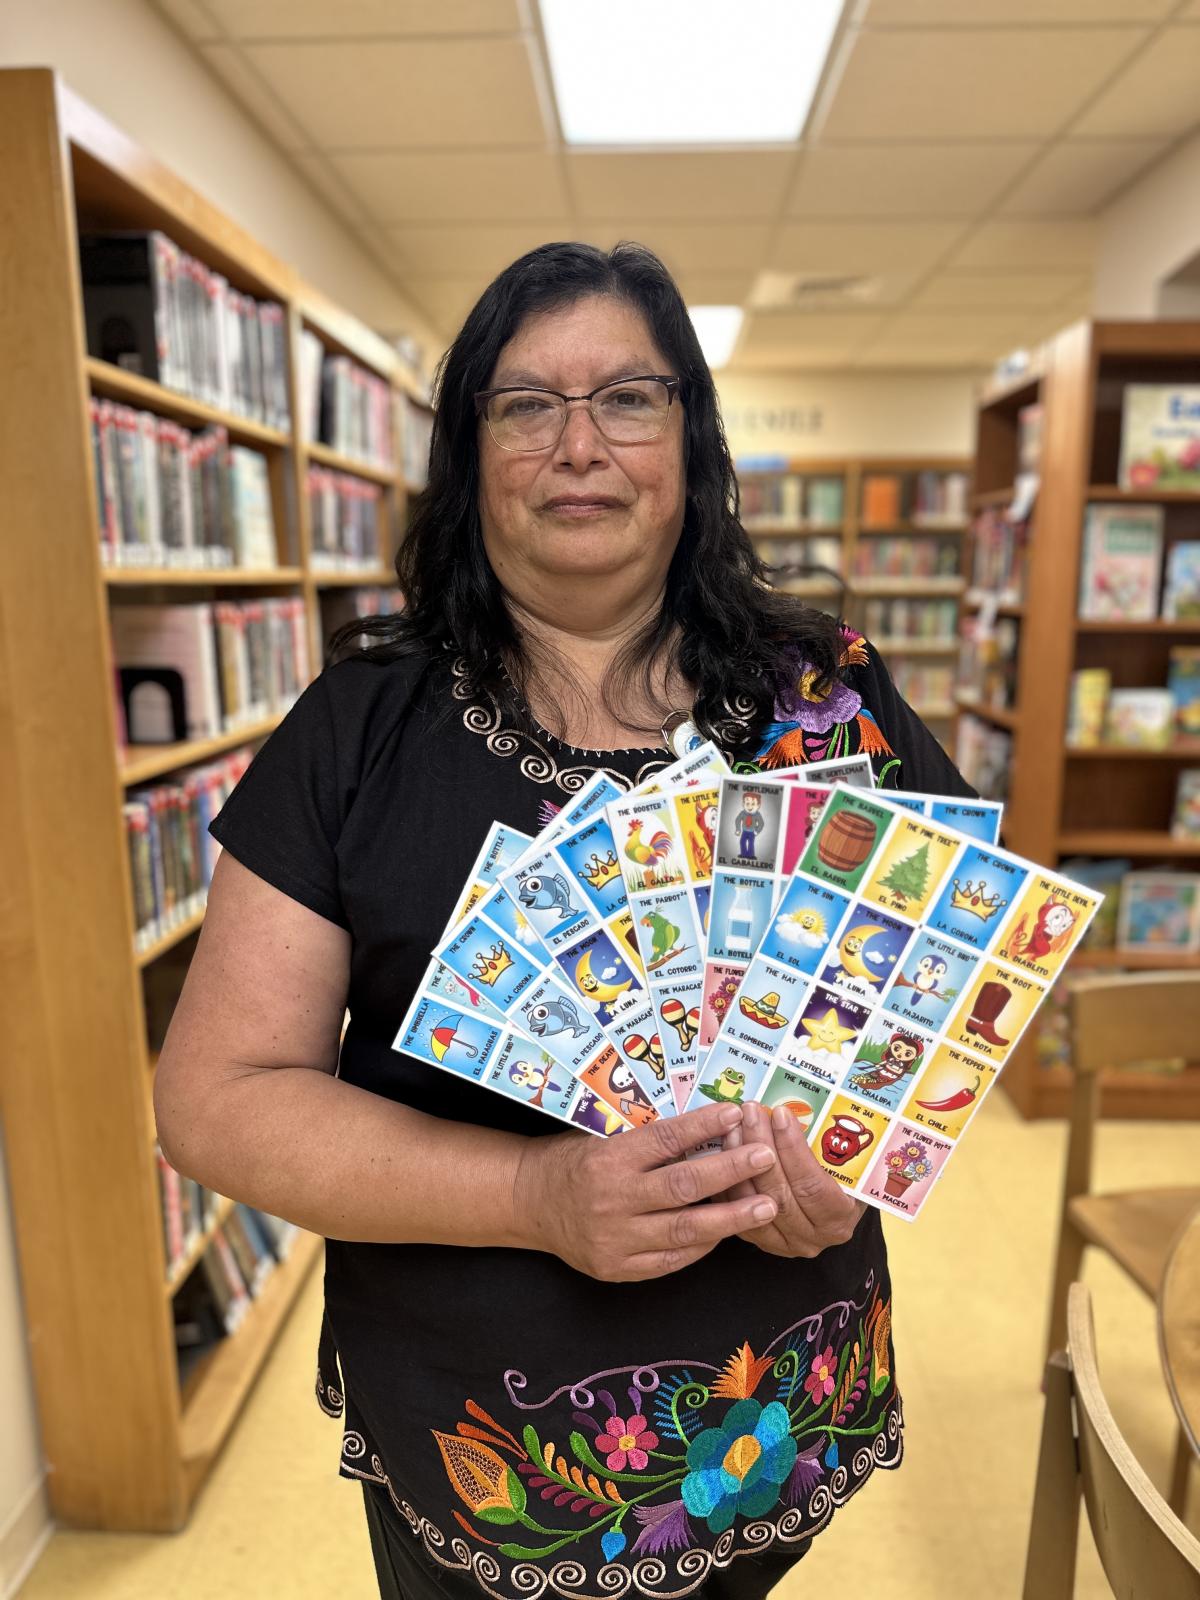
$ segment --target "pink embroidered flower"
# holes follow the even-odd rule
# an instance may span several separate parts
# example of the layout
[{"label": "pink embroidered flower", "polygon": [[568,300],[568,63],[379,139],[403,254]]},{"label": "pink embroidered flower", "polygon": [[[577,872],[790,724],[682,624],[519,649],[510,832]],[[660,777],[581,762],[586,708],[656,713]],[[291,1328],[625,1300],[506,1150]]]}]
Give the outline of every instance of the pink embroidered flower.
[{"label": "pink embroidered flower", "polygon": [[658,1448],[659,1440],[643,1416],[635,1415],[624,1421],[615,1415],[610,1417],[607,1430],[596,1438],[596,1449],[606,1456],[606,1466],[611,1471],[624,1471],[627,1464],[635,1471],[644,1471],[648,1464],[648,1451]]},{"label": "pink embroidered flower", "polygon": [[836,1380],[836,1369],[832,1347],[828,1348],[813,1361],[809,1377],[805,1381],[804,1386],[815,1405],[834,1392]]}]

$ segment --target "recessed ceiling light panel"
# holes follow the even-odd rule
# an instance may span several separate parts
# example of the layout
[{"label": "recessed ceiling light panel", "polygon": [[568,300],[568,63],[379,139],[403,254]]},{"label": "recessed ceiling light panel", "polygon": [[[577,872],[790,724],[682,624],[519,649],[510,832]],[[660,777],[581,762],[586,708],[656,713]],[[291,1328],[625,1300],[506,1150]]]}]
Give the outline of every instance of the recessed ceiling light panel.
[{"label": "recessed ceiling light panel", "polygon": [[725,365],[732,355],[743,321],[742,307],[731,305],[700,305],[687,308],[701,345],[702,352],[711,370],[715,370]]},{"label": "recessed ceiling light panel", "polygon": [[843,0],[607,0],[599,7],[582,0],[539,0],[562,132],[569,144],[607,146],[785,143],[800,137],[843,8]]}]

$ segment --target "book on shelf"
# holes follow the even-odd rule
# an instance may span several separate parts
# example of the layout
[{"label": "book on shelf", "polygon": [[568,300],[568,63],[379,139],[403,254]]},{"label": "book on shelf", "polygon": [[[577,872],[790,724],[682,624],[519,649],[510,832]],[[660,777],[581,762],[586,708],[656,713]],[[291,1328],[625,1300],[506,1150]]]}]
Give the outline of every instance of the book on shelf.
[{"label": "book on shelf", "polygon": [[430,407],[421,404],[405,394],[396,409],[400,431],[400,453],[402,470],[406,485],[415,492],[423,491],[428,484],[429,460],[434,414]]},{"label": "book on shelf", "polygon": [[1013,520],[1005,511],[989,507],[978,514],[972,524],[972,546],[970,580],[971,588],[991,596],[999,604],[1020,604],[1024,597],[1024,582],[1029,534],[1028,520]]},{"label": "book on shelf", "polygon": [[1130,871],[1122,879],[1118,919],[1117,949],[1121,951],[1187,954],[1200,951],[1200,874],[1176,872]]},{"label": "book on shelf", "polygon": [[1133,867],[1132,859],[1111,857],[1097,858],[1082,857],[1065,860],[1059,865],[1063,874],[1104,896],[1079,948],[1096,951],[1111,950],[1116,946],[1121,882]]},{"label": "book on shelf", "polygon": [[956,734],[955,761],[963,777],[985,799],[1006,800],[1012,752],[1012,737],[1007,731],[994,727],[975,716],[963,715],[958,718]]},{"label": "book on shelf", "polygon": [[920,597],[872,598],[865,601],[863,610],[864,628],[868,638],[909,639],[916,641],[954,643],[958,624],[958,606],[956,600]]},{"label": "book on shelf", "polygon": [[1123,489],[1200,491],[1200,386],[1183,384],[1127,384],[1123,390],[1120,452],[1118,482]]},{"label": "book on shelf", "polygon": [[895,527],[902,519],[902,480],[898,474],[869,473],[863,476],[861,495],[861,524],[865,527]]},{"label": "book on shelf", "polygon": [[1200,768],[1187,768],[1178,773],[1171,828],[1172,835],[1179,839],[1191,839],[1200,838]]},{"label": "book on shelf", "polygon": [[968,473],[961,471],[944,472],[933,470],[922,470],[916,474],[913,491],[913,502],[910,521],[915,525],[933,527],[940,525],[959,526],[967,521]]},{"label": "book on shelf", "polygon": [[1109,693],[1105,727],[1105,738],[1108,743],[1131,748],[1164,749],[1171,744],[1174,716],[1174,702],[1169,690],[1160,688],[1114,688]]},{"label": "book on shelf", "polygon": [[840,537],[816,535],[806,535],[793,538],[760,538],[756,540],[757,553],[769,567],[796,569],[808,567],[825,569],[840,575],[843,562],[843,546]]},{"label": "book on shelf", "polygon": [[1106,667],[1075,670],[1071,676],[1066,735],[1067,746],[1074,748],[1087,748],[1099,746],[1103,742],[1111,683],[1111,673]]},{"label": "book on shelf", "polygon": [[1021,407],[1017,414],[1017,464],[1015,476],[1038,473],[1040,469],[1044,415],[1044,409],[1039,402]]},{"label": "book on shelf", "polygon": [[803,480],[793,472],[775,475],[747,477],[739,483],[739,514],[744,527],[752,529],[766,525],[787,524],[799,527],[804,518]]},{"label": "book on shelf", "polygon": [[1181,738],[1200,738],[1200,647],[1179,645],[1169,649],[1168,690],[1173,703],[1174,732]]},{"label": "book on shelf", "polygon": [[395,429],[391,384],[349,357],[328,351],[312,329],[301,331],[297,375],[302,436],[305,442],[320,442],[339,453],[385,469],[395,466]]},{"label": "book on shelf", "polygon": [[306,484],[310,524],[310,563],[316,570],[378,570],[380,563],[378,531],[378,513],[382,495],[381,486],[350,475],[313,465],[308,468]]},{"label": "book on shelf", "polygon": [[960,694],[990,709],[1006,710],[1015,706],[1017,699],[1017,671],[1019,644],[1019,626],[1013,618],[990,618],[989,614],[982,610],[964,617],[961,628],[957,678]]},{"label": "book on shelf", "polygon": [[1081,619],[1151,620],[1157,617],[1163,546],[1163,512],[1161,506],[1091,505],[1086,510],[1079,591],[1078,614]]},{"label": "book on shelf", "polygon": [[1167,551],[1162,609],[1162,619],[1172,621],[1200,621],[1200,541],[1182,540],[1172,544]]},{"label": "book on shelf", "polygon": [[273,567],[278,565],[267,461],[260,453],[241,446],[230,446],[225,428],[217,425],[194,433],[169,419],[92,396],[90,410],[101,557],[105,566],[186,568]]},{"label": "book on shelf", "polygon": [[854,572],[857,577],[906,577],[919,578],[957,576],[959,571],[959,540],[906,535],[900,536],[876,535],[860,539],[855,546]]},{"label": "book on shelf", "polygon": [[[326,642],[339,628],[357,620],[395,614],[404,609],[403,597],[397,588],[388,589],[380,586],[358,588],[349,588],[326,591],[322,598],[322,625]],[[360,646],[370,642],[366,633],[358,635]]]},{"label": "book on shelf", "polygon": [[897,690],[920,714],[932,707],[945,707],[951,703],[954,691],[955,672],[952,663],[931,664],[924,661],[912,661],[904,659],[893,659],[888,665]]},{"label": "book on shelf", "polygon": [[87,347],[90,355],[203,402],[286,432],[289,426],[286,319],[281,305],[239,292],[227,279],[185,252],[162,232],[133,230],[83,234],[79,243]]},{"label": "book on shelf", "polygon": [[815,529],[840,527],[844,520],[844,479],[834,476],[816,476],[805,479],[805,520],[808,526]]}]

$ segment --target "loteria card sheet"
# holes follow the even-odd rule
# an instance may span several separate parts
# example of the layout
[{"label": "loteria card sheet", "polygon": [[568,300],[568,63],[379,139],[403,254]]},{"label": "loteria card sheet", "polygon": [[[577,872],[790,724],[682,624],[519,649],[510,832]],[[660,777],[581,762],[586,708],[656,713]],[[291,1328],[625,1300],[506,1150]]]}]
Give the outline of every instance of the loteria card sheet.
[{"label": "loteria card sheet", "polygon": [[801,1121],[819,1162],[861,1200],[910,1220],[917,1216],[971,1118],[1089,924],[1103,896],[939,820],[914,813],[880,795],[837,786],[787,885],[694,1086],[688,1109],[715,1099],[789,1106]]},{"label": "loteria card sheet", "polygon": [[698,1056],[700,1063],[712,1043],[787,879],[791,875],[835,782],[870,788],[875,784],[868,756],[854,756],[812,766],[778,770],[767,777],[732,777],[721,779],[713,826],[714,863],[702,974]]}]

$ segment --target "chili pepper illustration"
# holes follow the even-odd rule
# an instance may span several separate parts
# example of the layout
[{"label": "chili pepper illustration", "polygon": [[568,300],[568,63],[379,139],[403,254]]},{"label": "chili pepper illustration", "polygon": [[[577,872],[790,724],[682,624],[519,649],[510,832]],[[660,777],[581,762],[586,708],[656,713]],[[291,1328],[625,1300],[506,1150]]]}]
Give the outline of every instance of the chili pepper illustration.
[{"label": "chili pepper illustration", "polygon": [[972,1087],[960,1089],[947,1098],[934,1102],[919,1100],[914,1103],[925,1109],[940,1112],[960,1109],[970,1104],[977,1098],[982,1078],[977,1076]]}]

